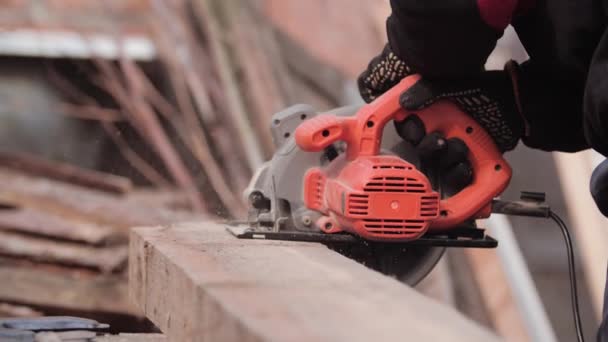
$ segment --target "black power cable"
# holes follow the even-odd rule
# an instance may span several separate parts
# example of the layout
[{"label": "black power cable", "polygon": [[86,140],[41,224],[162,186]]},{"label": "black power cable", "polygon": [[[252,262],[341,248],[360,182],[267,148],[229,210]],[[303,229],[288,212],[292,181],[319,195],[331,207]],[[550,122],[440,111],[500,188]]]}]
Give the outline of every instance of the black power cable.
[{"label": "black power cable", "polygon": [[549,217],[557,223],[561,230],[564,238],[567,250],[568,258],[569,273],[570,283],[571,297],[572,311],[574,318],[575,327],[578,341],[580,342],[584,342],[584,336],[583,336],[581,319],[579,310],[579,306],[577,284],[572,240],[567,227],[563,220],[554,212],[550,210]]}]

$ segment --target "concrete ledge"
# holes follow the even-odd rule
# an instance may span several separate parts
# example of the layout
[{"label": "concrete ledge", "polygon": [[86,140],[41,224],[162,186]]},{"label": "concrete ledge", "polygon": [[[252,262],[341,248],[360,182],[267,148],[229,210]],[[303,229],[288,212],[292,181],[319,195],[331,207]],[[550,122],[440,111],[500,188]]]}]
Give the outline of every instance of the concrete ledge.
[{"label": "concrete ledge", "polygon": [[318,244],[270,241],[238,240],[225,231],[221,225],[209,222],[153,228],[137,228],[132,231],[130,246],[130,294],[145,314],[173,341],[389,341],[498,341],[497,337],[453,310],[425,297],[397,281],[373,271]]}]

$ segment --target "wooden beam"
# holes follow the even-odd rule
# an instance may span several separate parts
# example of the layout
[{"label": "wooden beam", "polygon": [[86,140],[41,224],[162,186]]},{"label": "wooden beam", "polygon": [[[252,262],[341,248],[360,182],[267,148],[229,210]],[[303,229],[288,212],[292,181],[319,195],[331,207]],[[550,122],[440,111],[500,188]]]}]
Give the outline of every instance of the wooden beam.
[{"label": "wooden beam", "polygon": [[0,210],[0,233],[3,231],[9,231],[65,240],[83,242],[95,245],[100,245],[110,242],[119,242],[126,241],[125,234],[111,226],[80,220],[75,220],[34,208],[25,207],[21,208],[15,208]]},{"label": "wooden beam", "polygon": [[236,239],[217,223],[204,222],[153,228],[137,228],[132,231],[130,242],[129,288],[131,297],[143,311],[165,334],[170,340],[181,341],[368,341],[380,340],[389,341],[498,341],[495,335],[459,314],[454,310],[422,295],[394,279],[386,277],[326,248],[321,244]]},{"label": "wooden beam", "polygon": [[0,259],[0,300],[12,303],[22,303],[33,307],[58,308],[80,312],[99,312],[140,316],[141,314],[129,301],[126,281],[122,275],[101,275],[90,272],[72,270],[60,267],[25,267],[14,265],[8,260]]},{"label": "wooden beam", "polygon": [[99,227],[110,226],[122,231],[137,225],[156,224],[178,220],[193,220],[193,215],[185,212],[157,206],[149,206],[130,200],[128,195],[119,195],[107,193],[44,178],[26,175],[4,167],[0,166],[0,205],[22,208],[26,207],[60,216],[68,220],[90,222],[97,223]]},{"label": "wooden beam", "polygon": [[46,263],[55,263],[65,265],[73,265],[97,269],[107,273],[117,270],[125,265],[127,258],[127,249],[124,245],[96,247],[68,242],[57,241],[49,239],[45,239],[18,234],[4,232],[0,231],[0,254],[15,257],[19,257]]},{"label": "wooden beam", "polygon": [[601,320],[602,307],[606,274],[606,263],[608,259],[608,232],[606,228],[606,218],[601,215],[591,196],[589,189],[589,182],[594,166],[593,160],[594,152],[590,151],[575,153],[553,153],[569,215],[571,227],[573,231],[575,240],[575,252],[581,256],[580,260],[591,297],[593,307],[597,322]]},{"label": "wooden beam", "polygon": [[10,304],[0,302],[0,318],[4,318],[31,317],[36,317],[43,316],[43,313],[32,308],[27,306]]},{"label": "wooden beam", "polygon": [[92,342],[167,342],[168,340],[164,335],[160,334],[155,334],[151,333],[147,334],[141,333],[134,334],[128,333],[122,333],[118,335],[107,335],[99,337],[94,338]]}]

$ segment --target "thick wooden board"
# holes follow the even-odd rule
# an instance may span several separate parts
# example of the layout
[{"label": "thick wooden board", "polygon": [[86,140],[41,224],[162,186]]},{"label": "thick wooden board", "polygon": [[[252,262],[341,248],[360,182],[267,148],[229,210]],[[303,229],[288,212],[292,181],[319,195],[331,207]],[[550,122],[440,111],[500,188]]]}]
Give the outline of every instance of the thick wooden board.
[{"label": "thick wooden board", "polygon": [[87,222],[83,220],[73,220],[43,210],[39,210],[32,208],[25,207],[19,208],[0,210],[0,231],[10,231],[40,236],[65,240],[83,242],[96,245],[100,245],[109,242],[115,242],[126,240],[120,231],[109,225],[104,225],[93,222]]},{"label": "thick wooden board", "polygon": [[122,245],[103,247],[98,248],[85,245],[31,237],[24,235],[9,233],[0,231],[0,255],[7,255],[15,257],[22,257],[39,262],[50,263],[55,263],[65,265],[73,265],[96,269],[106,272],[110,272],[118,269],[124,267],[127,257],[127,250],[126,246]]},{"label": "thick wooden board", "polygon": [[219,223],[202,222],[154,228],[137,228],[132,231],[130,246],[130,293],[132,298],[149,318],[172,340],[179,341],[389,341],[498,341],[496,336],[459,314],[454,310],[422,295],[393,279],[386,277],[332,251],[319,244],[271,241],[239,240],[228,234]]},{"label": "thick wooden board", "polygon": [[96,223],[100,227],[107,231],[107,226],[123,231],[135,225],[150,225],[184,219],[192,219],[192,214],[167,208],[155,206],[146,206],[130,200],[128,196],[112,194],[43,178],[29,176],[9,169],[0,167],[0,195],[0,205],[11,205],[17,208],[29,208],[62,217],[66,220]]},{"label": "thick wooden board", "polygon": [[122,333],[118,335],[108,335],[95,338],[92,342],[166,342],[168,341],[163,334],[140,334]]},{"label": "thick wooden board", "polygon": [[36,307],[59,308],[81,312],[99,312],[138,315],[142,314],[129,302],[127,285],[123,275],[100,275],[90,272],[69,271],[69,269],[56,267],[52,268],[28,267],[13,265],[0,258],[0,300],[12,303],[22,303]]}]

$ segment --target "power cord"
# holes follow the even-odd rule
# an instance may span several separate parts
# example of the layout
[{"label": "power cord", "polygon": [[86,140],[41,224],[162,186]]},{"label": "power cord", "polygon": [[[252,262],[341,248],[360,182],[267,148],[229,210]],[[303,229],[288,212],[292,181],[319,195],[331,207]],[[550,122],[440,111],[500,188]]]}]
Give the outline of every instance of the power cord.
[{"label": "power cord", "polygon": [[578,342],[584,342],[584,338],[582,330],[582,326],[579,307],[577,284],[572,240],[567,226],[561,218],[554,212],[550,210],[549,217],[558,224],[562,232],[565,242],[568,256],[569,276],[570,282],[571,300],[572,310]]}]

